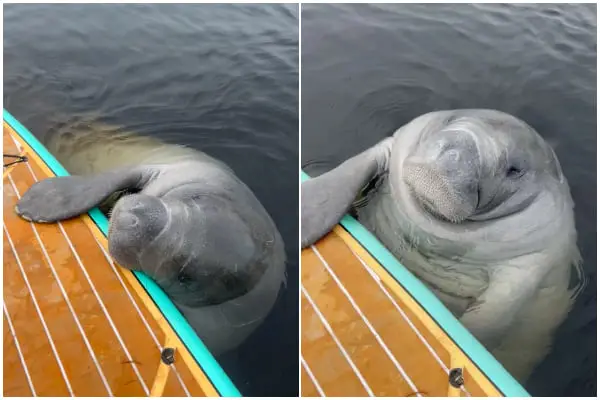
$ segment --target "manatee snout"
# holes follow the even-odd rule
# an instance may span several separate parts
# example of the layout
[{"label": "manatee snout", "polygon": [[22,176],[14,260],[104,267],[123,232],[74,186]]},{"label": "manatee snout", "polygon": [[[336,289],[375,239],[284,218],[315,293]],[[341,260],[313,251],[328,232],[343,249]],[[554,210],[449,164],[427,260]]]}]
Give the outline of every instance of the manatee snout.
[{"label": "manatee snout", "polygon": [[445,139],[429,143],[413,156],[407,158],[403,166],[403,179],[413,193],[416,199],[423,208],[434,215],[455,223],[463,222],[476,212],[479,200],[479,185],[480,167],[479,156],[476,146],[469,140],[456,140],[450,141]]},{"label": "manatee snout", "polygon": [[168,212],[162,201],[155,197],[142,194],[133,194],[121,198],[115,205],[111,213],[108,240],[110,253],[122,266],[132,269],[138,269],[142,267],[139,263],[139,256],[146,246],[154,240],[163,230],[168,221]]}]

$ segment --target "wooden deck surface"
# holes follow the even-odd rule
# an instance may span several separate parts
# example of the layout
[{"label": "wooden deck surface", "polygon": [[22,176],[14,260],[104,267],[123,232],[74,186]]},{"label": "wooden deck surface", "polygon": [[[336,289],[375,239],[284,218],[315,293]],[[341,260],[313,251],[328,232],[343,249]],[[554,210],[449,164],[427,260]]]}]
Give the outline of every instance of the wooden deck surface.
[{"label": "wooden deck surface", "polygon": [[[301,299],[301,353],[301,395],[306,396],[450,396],[501,396],[499,392],[424,310],[345,229],[338,225],[328,236],[302,252]],[[462,369],[464,384],[457,388],[449,384],[449,371],[457,367]]]},{"label": "wooden deck surface", "polygon": [[[132,273],[115,265],[108,254],[106,239],[88,215],[56,224],[33,224],[19,218],[14,211],[14,206],[22,194],[36,181],[53,175],[51,171],[5,122],[3,128],[4,154],[25,155],[30,160],[4,168],[3,181],[4,306],[3,311],[4,339],[4,382],[3,396],[162,396],[218,396],[217,392]],[[175,361],[170,366],[161,361],[161,351],[166,347],[175,348]],[[4,164],[14,160],[5,156]]]}]

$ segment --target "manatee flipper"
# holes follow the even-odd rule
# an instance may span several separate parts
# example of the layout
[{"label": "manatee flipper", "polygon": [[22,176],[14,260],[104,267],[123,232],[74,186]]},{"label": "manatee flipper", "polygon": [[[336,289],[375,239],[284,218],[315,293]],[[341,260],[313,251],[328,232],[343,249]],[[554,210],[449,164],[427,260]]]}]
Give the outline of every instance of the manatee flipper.
[{"label": "manatee flipper", "polygon": [[374,176],[386,170],[393,138],[387,138],[373,147],[351,158],[332,170],[322,175],[302,183],[301,190],[301,244],[302,248],[309,246],[318,240],[332,229],[349,209],[357,195]]},{"label": "manatee flipper", "polygon": [[31,186],[18,202],[15,208],[16,213],[24,219],[35,222],[53,222],[71,218],[79,215],[98,205],[116,191],[138,186],[142,180],[143,174],[141,169],[137,168],[116,170],[92,176],[69,176],[49,178],[38,182]]},{"label": "manatee flipper", "polygon": [[552,261],[540,253],[533,253],[510,260],[509,264],[496,267],[490,272],[490,283],[486,289],[460,319],[461,323],[485,346],[489,349],[495,348],[499,343],[511,326],[517,314],[531,299],[547,273],[547,265]]}]

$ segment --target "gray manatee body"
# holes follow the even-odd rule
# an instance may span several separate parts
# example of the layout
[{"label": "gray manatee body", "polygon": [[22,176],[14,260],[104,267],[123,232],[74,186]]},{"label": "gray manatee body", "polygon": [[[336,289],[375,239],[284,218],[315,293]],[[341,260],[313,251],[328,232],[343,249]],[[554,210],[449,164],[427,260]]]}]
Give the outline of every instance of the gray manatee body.
[{"label": "gray manatee body", "polygon": [[60,128],[49,136],[47,147],[73,176],[47,179],[32,186],[17,205],[17,212],[21,217],[38,222],[51,222],[76,216],[100,204],[110,211],[108,242],[110,255],[123,267],[143,271],[156,281],[174,302],[214,355],[239,346],[261,323],[272,309],[285,278],[285,257],[283,240],[269,215],[247,186],[223,163],[199,151],[124,132],[120,128],[93,121],[79,121]]},{"label": "gray manatee body", "polygon": [[[554,332],[564,320],[585,283],[576,242],[573,205],[568,185],[553,150],[531,127],[515,117],[494,110],[455,110],[429,113],[415,119],[381,142],[330,171],[302,184],[302,246],[306,247],[327,233],[355,203],[358,219],[414,274],[424,282],[470,331],[519,381],[525,381],[535,367],[550,350]],[[356,197],[372,179],[379,179],[374,189],[356,203]],[[575,287],[569,287],[573,272],[579,280]]]}]

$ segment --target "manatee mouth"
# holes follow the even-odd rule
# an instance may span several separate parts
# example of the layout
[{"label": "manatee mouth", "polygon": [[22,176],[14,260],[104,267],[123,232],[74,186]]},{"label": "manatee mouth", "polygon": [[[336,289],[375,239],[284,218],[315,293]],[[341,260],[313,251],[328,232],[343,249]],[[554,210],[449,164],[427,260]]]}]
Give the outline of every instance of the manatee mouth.
[{"label": "manatee mouth", "polygon": [[436,218],[447,222],[456,223],[460,223],[466,220],[476,211],[478,199],[461,194],[454,186],[451,180],[433,167],[427,164],[410,162],[405,165],[403,172],[403,177],[405,182],[411,191],[415,199],[424,211]]},{"label": "manatee mouth", "polygon": [[457,223],[461,222],[460,220],[454,219],[443,214],[439,212],[436,205],[429,199],[425,197],[420,196],[415,192],[414,188],[412,188],[414,195],[418,202],[421,207],[428,213],[437,218],[446,222]]}]

